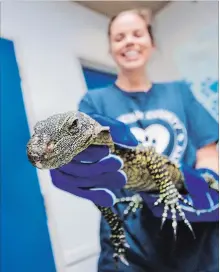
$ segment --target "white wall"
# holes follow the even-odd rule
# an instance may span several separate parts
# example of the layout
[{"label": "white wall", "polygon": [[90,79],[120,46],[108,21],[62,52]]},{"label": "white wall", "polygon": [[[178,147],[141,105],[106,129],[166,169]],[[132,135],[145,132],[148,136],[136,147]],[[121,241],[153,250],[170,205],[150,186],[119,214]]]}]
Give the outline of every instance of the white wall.
[{"label": "white wall", "polygon": [[[31,130],[36,121],[54,113],[76,109],[79,100],[86,90],[86,86],[83,77],[78,58],[81,57],[108,65],[113,65],[108,53],[106,33],[108,20],[104,17],[75,4],[67,2],[22,2],[1,2],[1,24],[2,36],[14,41],[22,79],[23,92],[29,123]],[[45,198],[50,232],[58,271],[77,272],[96,272],[97,254],[99,250],[98,230],[99,226],[99,213],[91,203],[58,190],[52,186],[47,172],[39,171],[39,175],[41,187]],[[157,81],[171,80],[181,78],[181,74],[173,59],[173,50],[185,40],[193,37],[192,33],[216,17],[217,7],[218,2],[200,2],[196,4],[188,2],[177,2],[171,4],[158,14],[156,21],[156,36],[158,43],[158,49],[149,68],[150,77]],[[90,258],[80,262],[86,256]]]},{"label": "white wall", "polygon": [[184,79],[192,83],[191,88],[197,98],[216,120],[218,120],[218,93],[210,90],[213,83],[215,83],[219,76],[218,65],[219,60],[218,55],[218,36],[219,28],[218,24],[219,12],[218,1],[202,1],[197,3],[184,1],[177,1],[167,6],[156,18],[156,33],[159,46],[158,55],[162,56],[163,62],[167,68],[166,73],[158,73],[158,68],[161,69],[157,57],[156,59],[151,68],[151,73],[158,79],[171,79],[175,78]]},{"label": "white wall", "polygon": [[[176,63],[175,54],[176,49],[180,47],[188,41],[192,42],[196,39],[195,34],[203,29],[205,30],[207,26],[214,26],[218,25],[218,14],[219,10],[217,1],[201,1],[196,3],[188,1],[176,1],[169,4],[156,16],[155,20],[156,40],[158,44],[158,48],[155,60],[150,68],[150,75],[156,80],[163,80],[182,79],[182,74]],[[216,46],[215,51],[217,57],[218,54],[218,44],[211,40],[210,43],[214,42]],[[218,34],[218,29],[216,29],[216,37]],[[208,55],[212,52],[205,52]],[[190,72],[191,67],[189,67]]]}]

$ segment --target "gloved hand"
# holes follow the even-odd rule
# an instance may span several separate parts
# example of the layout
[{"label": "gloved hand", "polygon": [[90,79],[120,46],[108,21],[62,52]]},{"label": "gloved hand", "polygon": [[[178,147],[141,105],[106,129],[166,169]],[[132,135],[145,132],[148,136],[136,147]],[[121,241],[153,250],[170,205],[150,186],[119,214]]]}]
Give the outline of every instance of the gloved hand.
[{"label": "gloved hand", "polygon": [[[210,188],[208,184],[201,175],[207,173],[211,174],[218,182],[219,176],[211,170],[207,169],[194,169],[186,165],[182,164],[180,167],[185,179],[185,186],[189,194],[182,196],[188,200],[193,204],[194,209],[180,201],[181,206],[187,218],[191,222],[200,222],[219,221],[219,193],[215,190]],[[161,217],[163,210],[164,205],[154,206],[154,202],[158,199],[158,195],[152,195],[144,193],[141,193],[141,196],[156,217]],[[167,218],[172,219],[171,214],[169,211]],[[182,220],[178,214],[177,215],[177,220]]]},{"label": "gloved hand", "polygon": [[[96,146],[94,145],[89,147],[78,155],[68,164],[56,169],[50,171],[53,183],[57,188],[83,198],[90,200],[96,204],[106,207],[109,207],[114,205],[116,198],[111,189],[122,189],[126,183],[127,178],[124,172],[120,170],[124,162],[117,156],[110,154],[110,149],[106,146]],[[137,145],[138,143],[128,127],[121,122],[113,119],[93,114],[91,117],[104,126],[109,126],[113,140],[118,145],[133,147]]]}]

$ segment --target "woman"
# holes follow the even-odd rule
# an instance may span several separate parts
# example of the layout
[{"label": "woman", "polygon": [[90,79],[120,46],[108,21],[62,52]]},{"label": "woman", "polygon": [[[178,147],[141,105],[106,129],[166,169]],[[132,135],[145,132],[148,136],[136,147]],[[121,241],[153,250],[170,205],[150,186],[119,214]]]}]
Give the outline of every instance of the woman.
[{"label": "woman", "polygon": [[[193,168],[208,168],[218,174],[218,156],[216,145],[218,138],[218,125],[199,103],[195,99],[184,83],[178,82],[162,83],[158,84],[152,83],[146,75],[146,65],[155,49],[154,39],[147,11],[132,10],[122,12],[112,19],[109,26],[109,42],[110,52],[119,69],[116,82],[111,86],[87,93],[80,103],[79,110],[89,114],[97,113],[103,116],[108,116],[121,121],[129,126],[136,139],[147,145],[154,145],[157,151],[168,155],[173,161],[182,162]],[[218,271],[218,223],[194,223],[193,227],[196,235],[196,241],[192,238],[191,234],[181,222],[178,228],[178,239],[174,243],[169,221],[160,233],[160,219],[156,217],[149,205],[145,205],[141,211],[137,211],[135,218],[129,218],[125,224],[126,236],[131,247],[128,251],[129,268],[120,263],[118,271],[129,272],[149,271],[176,272],[182,271],[193,272],[211,272]],[[112,250],[109,238],[109,230],[102,218],[100,233],[102,250],[99,261],[99,272],[116,271],[112,257]],[[117,197],[132,196],[133,193],[122,190],[113,190]],[[122,215],[125,206],[119,205],[117,212]],[[63,189],[61,185],[57,185],[52,174],[53,181],[57,187]]]}]

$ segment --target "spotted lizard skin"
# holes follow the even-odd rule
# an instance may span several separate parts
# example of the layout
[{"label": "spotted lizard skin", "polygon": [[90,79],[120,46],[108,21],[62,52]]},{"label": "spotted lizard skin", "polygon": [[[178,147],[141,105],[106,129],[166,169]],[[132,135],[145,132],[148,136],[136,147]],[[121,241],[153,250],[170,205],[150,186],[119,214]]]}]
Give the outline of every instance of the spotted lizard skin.
[{"label": "spotted lizard skin", "polygon": [[[132,211],[135,212],[136,209],[142,207],[142,200],[138,192],[159,192],[159,197],[154,206],[164,204],[164,211],[162,215],[162,226],[166,220],[168,211],[172,212],[172,226],[176,237],[177,226],[176,213],[179,213],[185,223],[193,233],[192,227],[181,208],[180,201],[182,201],[186,204],[192,206],[189,202],[182,197],[179,191],[184,189],[183,183],[184,179],[182,174],[176,165],[174,164],[166,157],[156,153],[153,147],[145,148],[141,146],[131,149],[118,147],[114,145],[108,127],[104,127],[87,115],[81,112],[67,112],[53,115],[48,118],[37,123],[34,128],[34,132],[27,145],[27,155],[30,162],[36,167],[40,169],[53,169],[58,168],[68,163],[78,154],[87,148],[90,144],[109,145],[111,152],[121,157],[124,163],[123,169],[127,176],[127,183],[124,188],[130,190],[138,193],[133,197],[127,199],[118,199],[117,203],[126,202],[130,203],[124,214],[127,214]],[[117,261],[119,257],[123,263],[128,264],[125,256],[127,244],[123,227],[123,220],[109,208],[103,207],[96,205],[110,226],[111,232],[111,241],[114,247],[115,252],[113,256]]]}]

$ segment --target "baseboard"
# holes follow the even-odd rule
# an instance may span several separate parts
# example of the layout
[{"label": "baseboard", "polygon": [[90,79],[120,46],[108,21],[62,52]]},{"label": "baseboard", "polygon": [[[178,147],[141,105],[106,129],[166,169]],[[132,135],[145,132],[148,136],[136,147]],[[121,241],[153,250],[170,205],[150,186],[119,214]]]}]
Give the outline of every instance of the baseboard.
[{"label": "baseboard", "polygon": [[97,258],[100,251],[100,247],[98,244],[94,244],[92,245],[88,245],[80,246],[72,250],[66,251],[68,250],[64,251],[65,266],[71,266],[75,264],[83,261],[86,259],[88,259],[97,255]]}]

